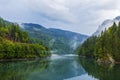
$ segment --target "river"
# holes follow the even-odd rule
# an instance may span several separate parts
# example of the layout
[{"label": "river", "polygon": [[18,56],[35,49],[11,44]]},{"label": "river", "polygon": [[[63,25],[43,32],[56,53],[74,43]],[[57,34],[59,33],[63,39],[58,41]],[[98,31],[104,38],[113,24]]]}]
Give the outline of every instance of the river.
[{"label": "river", "polygon": [[42,60],[36,59],[38,60],[19,61],[5,62],[0,62],[0,80],[120,80],[120,65],[100,65],[98,64],[94,61],[90,59],[78,59],[78,56],[76,55],[64,55],[62,56],[56,55],[55,54],[50,57],[52,58],[44,59],[40,59]]}]

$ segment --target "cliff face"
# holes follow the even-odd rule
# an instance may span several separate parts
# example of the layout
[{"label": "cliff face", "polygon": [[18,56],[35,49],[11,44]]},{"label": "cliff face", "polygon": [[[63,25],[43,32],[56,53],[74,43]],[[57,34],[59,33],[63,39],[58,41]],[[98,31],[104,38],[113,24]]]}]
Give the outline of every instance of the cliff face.
[{"label": "cliff face", "polygon": [[[78,53],[80,56],[91,57],[97,59],[97,62],[102,63],[115,63],[113,62],[117,63],[120,62],[120,41],[119,43],[120,39],[120,24],[119,19],[120,21],[119,17],[117,17],[113,20],[115,21],[111,26],[107,27],[109,29],[106,29],[103,31],[98,35],[94,35],[88,38],[78,49]],[[101,25],[107,25],[105,24],[111,21],[107,21]]]},{"label": "cliff face", "polygon": [[117,26],[120,21],[120,16],[117,16],[117,17],[111,20],[112,19],[110,19],[103,21],[104,22],[100,25],[99,26],[97,30],[95,30],[97,31],[92,34],[95,36],[99,36],[103,30],[104,32],[106,28],[106,30],[114,24],[112,23],[116,23],[117,24]]}]

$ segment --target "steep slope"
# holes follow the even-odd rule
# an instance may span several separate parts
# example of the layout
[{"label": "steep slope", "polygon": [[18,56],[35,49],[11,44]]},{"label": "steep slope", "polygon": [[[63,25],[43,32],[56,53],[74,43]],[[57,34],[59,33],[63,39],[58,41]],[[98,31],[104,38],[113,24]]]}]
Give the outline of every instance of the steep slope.
[{"label": "steep slope", "polygon": [[97,59],[98,62],[103,63],[115,63],[113,62],[119,63],[120,61],[120,21],[117,25],[114,21],[113,25],[103,32],[102,32],[100,36],[92,36],[87,39],[80,47],[79,49],[78,47],[78,53],[80,56],[91,57]]},{"label": "steep slope", "polygon": [[41,39],[41,43],[42,41],[43,45],[45,45],[49,46],[52,52],[59,54],[69,54],[74,52],[74,51],[78,46],[79,45],[89,36],[77,33],[64,30],[57,29],[53,28],[46,28],[40,25],[31,23],[23,23],[21,24],[20,24],[23,30],[27,31],[29,33],[29,37],[30,36],[37,39]]},{"label": "steep slope", "polygon": [[118,16],[112,20],[109,19],[104,21],[98,28],[95,33],[92,34],[96,36],[97,36],[101,34],[101,32],[105,30],[106,28],[106,30],[113,25],[114,21],[118,26],[118,22],[120,21],[120,16]]},{"label": "steep slope", "polygon": [[3,59],[14,59],[29,58],[44,57],[50,56],[50,54],[47,47],[46,47],[42,45],[37,43],[35,45],[31,40],[30,42],[31,38],[28,36],[27,32],[21,30],[18,24],[10,22],[7,21],[1,18],[0,19],[0,60]]}]

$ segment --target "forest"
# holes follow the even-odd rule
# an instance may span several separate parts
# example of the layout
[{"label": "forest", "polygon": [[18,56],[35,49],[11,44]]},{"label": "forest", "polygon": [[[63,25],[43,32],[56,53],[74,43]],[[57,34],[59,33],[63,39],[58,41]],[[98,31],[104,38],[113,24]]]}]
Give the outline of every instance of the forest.
[{"label": "forest", "polygon": [[34,38],[35,39],[31,41],[34,42],[32,41],[37,42],[38,42],[45,46],[49,47],[52,52],[53,53],[61,55],[66,54],[74,54],[74,53],[76,49],[76,47],[78,47],[80,43],[88,37],[87,35],[82,34],[74,32],[64,30],[53,28],[46,28],[46,26],[43,26],[39,24],[29,23],[22,23],[21,26],[22,26],[22,30],[26,31],[30,37]]},{"label": "forest", "polygon": [[117,24],[115,23],[110,27],[106,30],[105,28],[104,32],[103,30],[99,36],[92,36],[90,37],[80,46],[79,47],[77,50],[77,51],[80,57],[81,56],[82,56],[90,58],[94,58],[98,61],[105,62],[109,63],[107,62],[119,62],[120,60],[120,22]]},{"label": "forest", "polygon": [[0,18],[0,59],[12,59],[16,58],[14,59],[23,58],[36,58],[40,57],[41,58],[50,56],[50,52],[48,47],[44,46],[39,42],[38,44],[38,42],[34,42],[34,39],[30,37],[29,37],[27,32],[21,30],[18,24],[9,22],[4,20],[5,19]]}]

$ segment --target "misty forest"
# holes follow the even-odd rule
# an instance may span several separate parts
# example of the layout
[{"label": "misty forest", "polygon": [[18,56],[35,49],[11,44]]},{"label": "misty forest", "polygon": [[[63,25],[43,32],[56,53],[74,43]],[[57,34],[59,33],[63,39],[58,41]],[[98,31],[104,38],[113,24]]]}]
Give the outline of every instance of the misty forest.
[{"label": "misty forest", "polygon": [[6,1],[8,0],[0,0],[0,80],[120,80],[120,20],[119,1],[105,0],[96,1],[92,0],[91,1],[87,0],[47,0],[18,0],[18,3],[14,0]]}]

